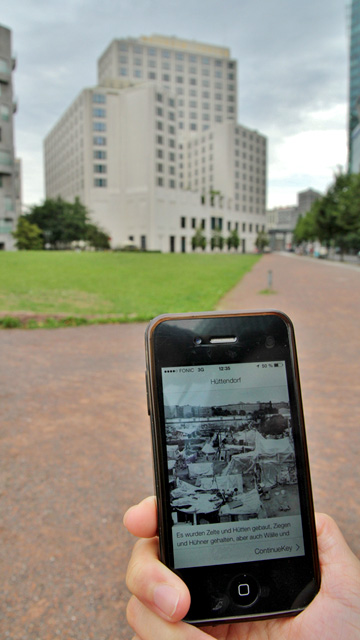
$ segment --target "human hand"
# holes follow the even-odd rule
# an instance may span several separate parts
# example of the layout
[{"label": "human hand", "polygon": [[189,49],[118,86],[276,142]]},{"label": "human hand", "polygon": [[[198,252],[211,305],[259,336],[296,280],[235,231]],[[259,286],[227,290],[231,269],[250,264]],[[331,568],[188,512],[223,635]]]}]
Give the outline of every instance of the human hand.
[{"label": "human hand", "polygon": [[137,640],[208,640],[213,637],[222,640],[360,640],[360,562],[349,548],[335,522],[324,514],[317,514],[317,534],[322,580],[320,592],[306,609],[296,617],[278,618],[255,622],[235,623],[198,628],[181,621],[190,606],[190,596],[186,586],[179,577],[158,560],[157,522],[155,498],[151,497],[129,509],[124,516],[124,524],[131,533],[141,538],[135,545],[127,572],[127,585],[132,594],[127,611],[128,622],[135,631]]}]

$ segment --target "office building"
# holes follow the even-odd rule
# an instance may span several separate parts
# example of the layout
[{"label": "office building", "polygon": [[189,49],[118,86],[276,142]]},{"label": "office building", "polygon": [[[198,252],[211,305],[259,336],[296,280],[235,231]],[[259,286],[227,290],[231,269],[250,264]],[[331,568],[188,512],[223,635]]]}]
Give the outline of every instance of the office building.
[{"label": "office building", "polygon": [[96,87],[84,89],[47,136],[44,143],[46,197],[59,196],[72,201],[77,195],[89,210],[94,221],[108,231],[113,247],[131,245],[144,249],[167,251],[191,251],[194,232],[200,227],[209,247],[214,231],[220,229],[224,239],[234,230],[239,233],[241,251],[253,251],[257,232],[265,228],[266,176],[266,139],[257,132],[236,124],[236,65],[227,49],[157,36],[156,37],[113,41],[99,60],[99,83]]},{"label": "office building", "polygon": [[112,85],[114,78],[125,79],[137,83],[150,81],[177,97],[176,107],[177,111],[177,126],[180,133],[204,131],[211,126],[230,120],[237,120],[237,65],[235,60],[231,59],[229,49],[176,38],[169,38],[162,36],[142,37],[137,39],[131,38],[114,40],[98,60],[98,82],[100,86]]},{"label": "office building", "polygon": [[357,108],[357,102],[360,97],[360,0],[352,0],[350,11],[350,59],[349,82],[349,112],[348,127],[349,167],[350,171],[355,172],[353,158],[353,148],[354,130],[359,124],[359,116]]},{"label": "office building", "polygon": [[0,249],[14,249],[15,243],[12,234],[16,227],[16,223],[20,210],[20,162],[15,160],[14,141],[14,127],[13,116],[16,110],[16,104],[13,98],[13,86],[12,73],[15,68],[15,60],[12,56],[11,37],[11,30],[0,25]]},{"label": "office building", "polygon": [[322,195],[321,193],[313,189],[309,188],[309,189],[297,193],[297,210],[298,216],[306,214],[310,210],[312,206]]}]

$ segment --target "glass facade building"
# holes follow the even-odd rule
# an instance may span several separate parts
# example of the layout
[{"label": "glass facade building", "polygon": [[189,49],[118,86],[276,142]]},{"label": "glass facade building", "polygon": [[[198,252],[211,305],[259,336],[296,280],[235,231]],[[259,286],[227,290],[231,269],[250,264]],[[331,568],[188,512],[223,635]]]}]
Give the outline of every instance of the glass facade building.
[{"label": "glass facade building", "polygon": [[350,28],[350,71],[349,94],[349,168],[352,169],[353,165],[353,142],[354,138],[353,133],[359,122],[359,116],[357,106],[357,101],[360,100],[360,0],[352,0],[351,5]]}]

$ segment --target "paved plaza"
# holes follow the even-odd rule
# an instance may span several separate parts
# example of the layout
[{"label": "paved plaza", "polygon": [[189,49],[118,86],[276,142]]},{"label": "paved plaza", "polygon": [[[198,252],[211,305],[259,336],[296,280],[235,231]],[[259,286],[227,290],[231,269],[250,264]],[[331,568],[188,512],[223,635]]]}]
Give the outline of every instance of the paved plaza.
[{"label": "paved plaza", "polygon": [[[1,439],[0,484],[1,533],[0,638],[6,640],[112,640],[129,639],[133,636],[124,618],[127,596],[124,575],[133,539],[122,527],[122,516],[125,509],[152,491],[152,469],[149,423],[146,408],[144,374],[144,324],[129,324],[46,330],[9,330],[0,332],[1,375],[0,384],[0,435]],[[286,312],[293,320],[296,333],[316,509],[330,514],[337,520],[353,550],[360,556],[360,465],[359,368],[360,268],[294,256],[271,254],[263,257],[250,274],[221,301],[219,308],[236,309],[275,308]],[[268,288],[268,271],[272,271],[273,293],[259,293]]]}]

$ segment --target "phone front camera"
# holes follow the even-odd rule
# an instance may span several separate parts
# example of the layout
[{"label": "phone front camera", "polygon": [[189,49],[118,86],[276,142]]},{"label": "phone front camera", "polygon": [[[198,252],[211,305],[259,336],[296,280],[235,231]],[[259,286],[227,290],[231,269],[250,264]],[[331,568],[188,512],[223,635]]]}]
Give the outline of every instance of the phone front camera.
[{"label": "phone front camera", "polygon": [[266,347],[269,348],[273,348],[275,344],[275,340],[273,336],[267,336],[265,342]]},{"label": "phone front camera", "polygon": [[202,339],[199,337],[195,337],[194,340],[194,344],[196,345],[200,345],[202,343]]}]

